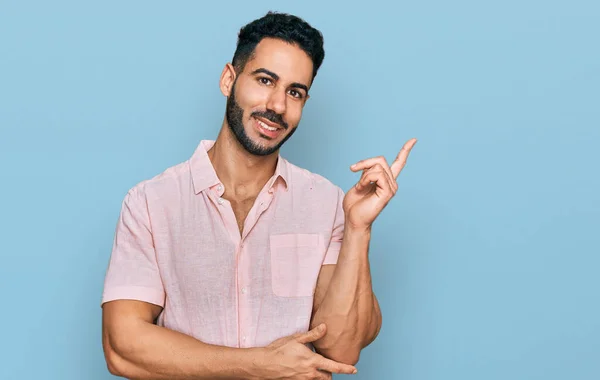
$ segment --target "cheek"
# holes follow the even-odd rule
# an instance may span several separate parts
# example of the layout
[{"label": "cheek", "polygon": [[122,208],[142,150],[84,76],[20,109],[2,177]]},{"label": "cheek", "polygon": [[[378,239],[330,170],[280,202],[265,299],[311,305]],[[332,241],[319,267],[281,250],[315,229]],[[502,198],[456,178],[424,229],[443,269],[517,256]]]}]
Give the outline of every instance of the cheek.
[{"label": "cheek", "polygon": [[245,82],[236,92],[236,100],[240,107],[244,109],[246,118],[255,110],[259,110],[263,108],[268,98],[268,91],[261,87],[253,84],[254,83]]},{"label": "cheek", "polygon": [[256,109],[264,106],[267,102],[269,95],[268,89],[257,87],[255,87],[249,90],[246,97],[249,105],[251,108]]},{"label": "cheek", "polygon": [[299,124],[302,114],[302,109],[303,111],[302,105],[299,103],[296,104],[292,103],[287,109],[286,115],[287,123],[291,125],[296,126]]}]

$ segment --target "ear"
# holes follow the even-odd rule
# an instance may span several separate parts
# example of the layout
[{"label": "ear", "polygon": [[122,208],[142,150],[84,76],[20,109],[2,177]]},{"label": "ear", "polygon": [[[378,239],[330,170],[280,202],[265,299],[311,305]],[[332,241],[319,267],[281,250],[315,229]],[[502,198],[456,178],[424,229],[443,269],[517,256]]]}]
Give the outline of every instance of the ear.
[{"label": "ear", "polygon": [[221,75],[220,80],[220,89],[224,96],[228,97],[230,96],[232,87],[236,77],[236,73],[234,68],[231,63],[227,63],[224,68]]}]

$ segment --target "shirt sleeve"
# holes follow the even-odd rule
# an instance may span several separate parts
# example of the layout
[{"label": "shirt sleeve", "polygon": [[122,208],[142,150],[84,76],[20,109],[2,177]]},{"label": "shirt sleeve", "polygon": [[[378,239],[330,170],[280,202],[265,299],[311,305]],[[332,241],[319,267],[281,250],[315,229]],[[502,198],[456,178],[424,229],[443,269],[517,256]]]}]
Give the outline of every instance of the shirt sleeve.
[{"label": "shirt sleeve", "polygon": [[102,300],[102,304],[109,301],[120,299],[127,299],[143,301],[164,307],[165,293],[157,261],[153,240],[146,198],[139,188],[135,187],[128,192],[123,201],[115,233],[112,252],[105,278]]},{"label": "shirt sleeve", "polygon": [[344,226],[345,218],[342,203],[343,205],[344,194],[343,190],[338,187],[336,203],[336,210],[332,234],[324,260],[323,265],[330,264],[336,264],[339,254],[341,247],[344,230]]}]

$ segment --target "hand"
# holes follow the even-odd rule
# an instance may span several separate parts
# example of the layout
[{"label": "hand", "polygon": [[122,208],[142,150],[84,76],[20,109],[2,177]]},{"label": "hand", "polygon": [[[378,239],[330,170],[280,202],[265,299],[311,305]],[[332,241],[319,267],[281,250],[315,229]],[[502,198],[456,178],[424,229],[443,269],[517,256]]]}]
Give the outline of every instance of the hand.
[{"label": "hand", "polygon": [[273,342],[265,348],[265,364],[263,367],[263,376],[260,378],[269,379],[332,379],[332,373],[349,374],[356,373],[356,368],[353,366],[333,361],[322,356],[314,352],[305,345],[308,343],[313,342],[319,339],[325,335],[326,327],[324,323],[307,332],[295,334],[290,336],[281,338]]},{"label": "hand", "polygon": [[365,229],[369,229],[376,218],[396,193],[398,187],[396,180],[406,163],[409,153],[417,141],[416,139],[411,139],[403,146],[392,165],[389,167],[384,157],[378,157],[362,160],[351,166],[351,170],[355,172],[363,170],[362,176],[356,185],[349,190],[346,194],[343,201],[343,206],[347,223],[352,227]]}]

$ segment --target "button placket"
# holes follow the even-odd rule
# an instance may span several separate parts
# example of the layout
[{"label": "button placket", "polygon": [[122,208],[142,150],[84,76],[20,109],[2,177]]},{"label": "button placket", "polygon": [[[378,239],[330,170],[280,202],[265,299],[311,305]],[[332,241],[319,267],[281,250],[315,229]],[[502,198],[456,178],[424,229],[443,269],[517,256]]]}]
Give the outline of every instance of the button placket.
[{"label": "button placket", "polygon": [[245,334],[246,325],[245,323],[247,308],[245,307],[246,301],[242,295],[245,294],[243,290],[245,287],[245,275],[244,264],[245,258],[243,254],[244,240],[241,240],[239,246],[237,250],[237,269],[236,273],[237,279],[237,289],[238,294],[237,298],[238,316],[238,324],[239,328],[238,333],[240,334],[241,344],[240,342],[241,347],[245,347],[247,338]]},{"label": "button placket", "polygon": [[223,205],[225,203],[225,199],[221,196],[224,194],[223,188],[224,189],[222,184],[218,184],[216,188],[215,189],[217,197],[217,202],[219,205]]},{"label": "button placket", "polygon": [[247,287],[245,279],[245,271],[243,271],[243,262],[244,262],[246,258],[243,251],[245,245],[243,241],[241,241],[238,254],[238,262],[240,266],[240,268],[238,268],[238,277],[240,281],[238,284],[241,294],[246,294],[247,292]]},{"label": "button placket", "polygon": [[240,235],[238,229],[237,222],[233,210],[229,205],[227,200],[221,196],[222,194],[222,188],[220,192],[217,192],[217,188],[222,185],[218,184],[215,188],[214,186],[207,192],[207,196],[214,205],[221,216],[226,229],[228,231],[232,241],[234,244],[238,244],[240,240]]}]

